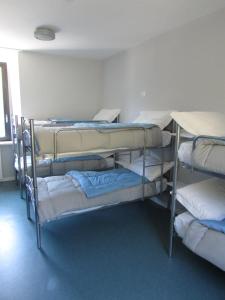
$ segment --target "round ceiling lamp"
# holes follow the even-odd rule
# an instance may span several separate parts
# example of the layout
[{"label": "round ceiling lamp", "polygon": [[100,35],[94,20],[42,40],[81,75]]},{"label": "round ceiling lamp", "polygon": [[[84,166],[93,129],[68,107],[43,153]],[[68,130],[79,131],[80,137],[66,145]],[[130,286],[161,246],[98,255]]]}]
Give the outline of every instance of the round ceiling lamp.
[{"label": "round ceiling lamp", "polygon": [[52,29],[44,27],[40,27],[36,28],[36,29],[34,33],[34,37],[39,40],[44,41],[51,41],[55,39],[55,33]]}]

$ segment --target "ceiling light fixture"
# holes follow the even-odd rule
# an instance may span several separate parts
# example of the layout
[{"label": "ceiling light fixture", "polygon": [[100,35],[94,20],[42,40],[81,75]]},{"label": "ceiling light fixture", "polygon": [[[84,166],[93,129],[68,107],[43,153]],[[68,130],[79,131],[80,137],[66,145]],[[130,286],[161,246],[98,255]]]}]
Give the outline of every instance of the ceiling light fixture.
[{"label": "ceiling light fixture", "polygon": [[36,28],[36,29],[34,33],[34,37],[39,40],[44,41],[50,41],[55,39],[55,33],[52,29],[45,27],[40,27]]}]

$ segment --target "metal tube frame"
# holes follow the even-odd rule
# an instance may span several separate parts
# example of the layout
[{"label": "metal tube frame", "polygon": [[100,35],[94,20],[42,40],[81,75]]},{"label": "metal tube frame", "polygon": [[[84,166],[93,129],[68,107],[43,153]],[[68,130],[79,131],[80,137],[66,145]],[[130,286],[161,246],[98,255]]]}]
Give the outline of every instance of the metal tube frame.
[{"label": "metal tube frame", "polygon": [[[35,148],[34,125],[34,120],[30,118],[29,122],[30,126],[31,142],[31,156],[32,166],[33,188],[33,198],[34,202],[35,220],[37,242],[37,246],[39,250],[41,247],[41,225],[39,220],[38,207],[38,188],[37,184],[36,163]],[[115,151],[114,150],[115,154],[128,151],[132,152],[133,151],[139,150],[143,149],[143,163],[142,186],[142,199],[144,202],[145,196],[145,169],[150,166],[146,166],[146,149],[157,149],[161,148],[162,154],[163,152],[163,146],[151,147],[147,147],[147,130],[144,126],[141,130],[143,130],[144,131],[143,138],[144,139],[142,147],[131,149],[130,148],[124,149],[119,149]],[[57,134],[62,131],[70,131],[75,129],[67,128],[63,128],[65,129],[60,129],[54,133],[54,159],[55,161],[58,157],[57,148]],[[27,213],[29,219],[30,215],[29,211],[27,208]],[[139,127],[135,128],[131,128],[133,129],[141,129]],[[161,186],[163,183],[163,179],[161,179]],[[71,212],[71,214],[76,214],[76,212]],[[162,169],[161,176],[162,177],[163,170]],[[112,150],[107,151],[112,153]],[[81,130],[85,129],[87,128],[82,128]],[[162,167],[160,168],[163,168],[163,164],[162,162]],[[26,162],[26,157],[25,159],[25,164]],[[27,170],[27,167],[24,168]]]},{"label": "metal tube frame", "polygon": [[30,124],[31,143],[31,156],[32,166],[33,184],[34,201],[35,219],[36,235],[37,241],[37,245],[38,249],[41,249],[41,227],[39,219],[38,208],[38,188],[37,184],[36,167],[35,147],[34,125],[34,120],[32,119],[31,118],[29,122]]},{"label": "metal tube frame", "polygon": [[23,154],[23,162],[24,178],[24,182],[25,196],[27,212],[27,219],[30,220],[31,220],[30,211],[30,200],[28,196],[28,192],[26,187],[27,175],[27,150],[28,150],[25,144],[24,135],[25,125],[25,121],[24,117],[21,117],[21,128],[22,136]]},{"label": "metal tube frame", "polygon": [[22,200],[23,198],[22,181],[22,176],[21,159],[21,139],[18,134],[19,122],[17,114],[15,117],[15,132],[17,148],[17,152],[18,168],[18,176],[19,182],[20,196]]},{"label": "metal tube frame", "polygon": [[176,135],[174,149],[174,161],[173,180],[172,196],[171,207],[170,226],[169,249],[169,257],[172,257],[173,251],[174,229],[174,223],[176,211],[176,198],[177,186],[178,168],[179,164],[178,157],[178,153],[180,142],[180,127],[177,123],[176,125]]},{"label": "metal tube frame", "polygon": [[14,159],[13,163],[15,171],[15,180],[17,185],[18,185],[17,176],[17,171],[15,167],[15,165],[17,154],[16,138],[16,126],[15,121],[16,115],[15,117],[11,116],[11,127],[12,135],[13,149]]}]

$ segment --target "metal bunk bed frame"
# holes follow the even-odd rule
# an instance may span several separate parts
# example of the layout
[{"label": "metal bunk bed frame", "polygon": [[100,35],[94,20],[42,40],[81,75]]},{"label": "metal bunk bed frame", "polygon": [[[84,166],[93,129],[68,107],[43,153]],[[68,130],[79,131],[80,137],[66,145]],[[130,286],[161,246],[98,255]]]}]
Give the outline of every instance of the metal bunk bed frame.
[{"label": "metal bunk bed frame", "polygon": [[[24,170],[26,186],[26,197],[27,213],[27,217],[29,220],[31,219],[30,214],[30,202],[32,202],[34,207],[35,219],[36,236],[37,240],[37,245],[38,249],[41,249],[41,225],[39,220],[38,209],[38,187],[37,183],[36,162],[35,144],[34,127],[34,120],[30,118],[29,123],[30,127],[31,143],[31,149],[32,173],[33,181],[27,174],[27,167],[26,154],[27,150],[24,142],[23,145],[24,149]],[[127,148],[129,149],[120,149],[113,151],[115,153],[128,152],[139,150],[143,150],[143,164],[142,187],[142,200],[146,199],[145,198],[145,169],[151,166],[146,166],[146,128],[142,128],[132,128],[135,129],[139,129],[144,130],[144,140],[143,147],[133,149]],[[161,164],[161,174],[160,178],[161,184],[160,192],[164,191],[163,190],[163,161]],[[73,211],[69,214],[66,214],[66,216],[70,216],[76,214],[83,213],[86,211]],[[23,134],[24,128],[25,120],[22,116],[21,120],[22,132]],[[161,148],[162,154],[165,147],[147,147],[150,149],[157,148]],[[112,205],[105,205],[100,208],[106,208]],[[55,218],[58,219],[61,217],[65,217],[65,215],[62,215]],[[55,133],[55,142],[58,136]],[[54,157],[57,158],[57,153],[56,151]],[[97,207],[90,210],[96,209],[100,209]],[[104,153],[108,153],[105,150]],[[118,205],[119,203],[113,205]],[[57,150],[55,147],[55,151]],[[87,208],[87,212],[89,211]]]},{"label": "metal bunk bed frame", "polygon": [[[176,201],[177,185],[178,173],[179,163],[178,152],[180,144],[181,136],[181,127],[177,122],[176,125],[176,134],[175,138],[174,155],[174,162],[173,183],[172,192],[171,207],[170,228],[169,250],[169,257],[172,257],[173,253],[173,245],[175,234],[174,228],[174,224],[176,213]],[[211,176],[220,178],[225,179],[225,174],[220,174],[195,167],[193,166],[193,162],[191,166],[190,166],[182,162],[181,166],[191,170],[192,172],[194,171],[205,174]],[[225,142],[225,137],[210,136],[204,135],[198,135],[200,136],[193,137],[193,142],[192,151],[192,155],[196,147],[197,142],[201,139],[205,139],[221,141]]]},{"label": "metal bunk bed frame", "polygon": [[[21,199],[24,199],[24,187],[25,187],[23,183],[23,172],[21,162],[21,158],[25,159],[24,154],[25,149],[26,151],[26,147],[24,147],[22,138],[20,138],[18,134],[19,128],[19,119],[18,115],[14,115],[16,116],[11,118],[12,122],[13,143],[14,155],[14,166],[17,158],[18,164],[18,173],[16,169],[15,172],[15,178],[18,185],[19,183],[20,195]],[[120,116],[118,115],[113,122],[115,123],[119,123],[119,118]],[[22,127],[22,122],[24,122],[24,117],[21,117],[21,129]],[[50,166],[51,174],[52,176],[52,166]],[[21,154],[21,152],[22,148],[23,150]],[[67,123],[63,123],[64,125]]]},{"label": "metal bunk bed frame", "polygon": [[[31,141],[31,146],[29,147],[26,146],[24,141],[25,119],[24,117],[21,118],[22,136],[23,140],[24,166],[25,181],[26,191],[26,196],[27,216],[28,220],[31,220],[30,209],[30,203],[32,203],[34,208],[36,233],[37,245],[38,249],[41,249],[41,225],[39,220],[38,207],[38,188],[37,179],[36,164],[35,141],[35,136],[34,119],[29,119],[29,126]],[[145,169],[153,165],[146,165],[146,149],[160,149],[163,160],[164,157],[164,149],[169,146],[149,147],[146,146],[147,138],[146,133],[147,129],[145,128],[135,127],[134,129],[144,130],[144,136],[143,147],[135,148],[118,149],[109,151],[104,151],[104,153],[110,153],[114,152],[115,154],[135,151],[140,150],[143,152],[143,159],[142,182],[142,200],[145,201],[145,183],[146,185],[145,176]],[[59,219],[65,217],[83,213],[88,212],[91,210],[95,210],[110,207],[121,204],[125,203],[127,202],[113,204],[102,206],[101,208],[97,207],[93,207],[84,211],[71,211],[71,213],[64,215],[58,216],[54,219]],[[27,174],[27,162],[26,155],[28,149],[31,153],[32,171],[32,180]],[[160,184],[160,197],[163,191],[163,173],[164,161],[162,160],[162,163],[157,165],[161,165]],[[56,148],[57,140],[57,130],[54,137],[54,159],[57,159],[57,146]],[[71,129],[65,129],[65,128],[58,131],[67,130],[77,130],[77,128]],[[79,130],[84,130],[88,128],[79,128]]]}]

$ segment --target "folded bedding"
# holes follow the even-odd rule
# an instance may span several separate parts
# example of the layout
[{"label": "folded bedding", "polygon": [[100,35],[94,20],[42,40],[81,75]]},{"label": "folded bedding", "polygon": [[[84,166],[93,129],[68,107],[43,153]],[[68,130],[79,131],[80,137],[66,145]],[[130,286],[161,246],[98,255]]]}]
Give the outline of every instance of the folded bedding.
[{"label": "folded bedding", "polygon": [[93,121],[104,120],[108,122],[112,122],[115,121],[116,117],[117,119],[119,115],[121,110],[119,109],[102,109],[94,116]]},{"label": "folded bedding", "polygon": [[209,228],[220,232],[225,233],[225,219],[224,219],[220,221],[214,220],[200,220],[199,223]]},{"label": "folded bedding", "polygon": [[[146,165],[147,167],[145,169],[145,176],[149,181],[153,181],[160,177],[161,175],[161,167],[160,162],[149,160],[146,157]],[[117,164],[132,171],[141,176],[142,176],[143,172],[143,156],[141,156],[131,162],[129,162],[123,159],[117,161]],[[164,162],[163,164],[163,168],[162,173],[164,174],[168,172],[173,167],[174,163],[172,162]],[[153,164],[158,164],[156,165],[151,165]]]},{"label": "folded bedding", "polygon": [[84,193],[86,194],[87,198],[92,198],[98,196],[104,195],[115,191],[139,185],[142,183],[142,176],[139,175],[127,169],[122,168],[120,169],[115,169],[104,171],[73,171],[68,172],[67,175],[71,176],[78,181]]},{"label": "folded bedding", "polygon": [[176,122],[178,124],[186,131],[191,134],[195,136],[203,135],[212,136],[216,136],[218,137],[225,136],[225,115],[224,113],[214,112],[172,112],[171,115],[172,117]]},{"label": "folded bedding", "polygon": [[182,162],[190,166],[192,166],[200,170],[205,171],[211,172],[223,175],[225,175],[225,142],[221,141],[203,139],[205,140],[199,140],[196,144],[195,148],[193,151],[193,142],[191,141],[181,143],[178,153],[179,159]]},{"label": "folded bedding", "polygon": [[155,124],[160,127],[161,131],[162,130],[168,126],[172,120],[171,113],[171,111],[141,111],[139,115],[134,121],[134,123],[146,123]]},{"label": "folded bedding", "polygon": [[[42,223],[55,219],[72,212],[77,213],[84,211],[92,210],[104,206],[108,206],[130,201],[134,201],[142,198],[143,192],[143,186],[142,184],[118,190],[99,196],[95,197],[90,200],[83,191],[78,181],[72,175],[65,175],[63,176],[54,176],[42,178],[38,178],[38,210],[41,224]],[[158,180],[154,182],[147,182],[144,186],[146,198],[160,193],[161,187],[161,182]],[[163,190],[165,190],[167,186],[165,178],[163,181]]]},{"label": "folded bedding", "polygon": [[202,222],[193,217],[188,211],[179,215],[175,219],[175,229],[178,234],[182,239],[184,245],[196,254],[207,260],[221,269],[225,272],[225,234],[219,230],[215,230],[209,226],[204,226],[207,224],[201,224]]},{"label": "folded bedding", "polygon": [[199,182],[177,189],[176,197],[179,202],[197,219],[202,220],[208,219],[209,220],[217,220],[219,221],[225,219],[225,189],[224,180],[217,178],[213,178]]}]

